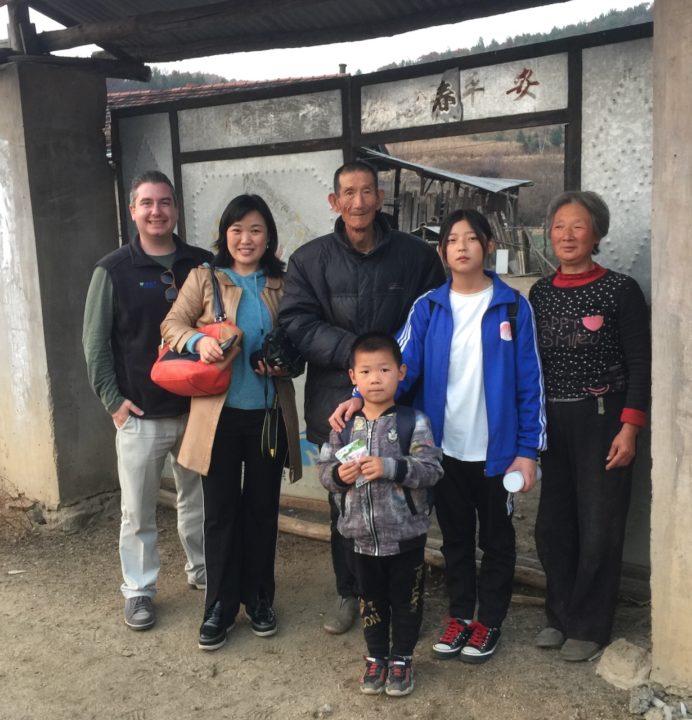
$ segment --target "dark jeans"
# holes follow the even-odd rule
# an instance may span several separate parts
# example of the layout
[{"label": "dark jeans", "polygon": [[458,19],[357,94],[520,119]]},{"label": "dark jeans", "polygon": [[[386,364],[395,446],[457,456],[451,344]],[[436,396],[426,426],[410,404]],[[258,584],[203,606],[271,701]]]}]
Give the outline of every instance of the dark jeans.
[{"label": "dark jeans", "polygon": [[536,526],[536,546],[547,577],[546,610],[548,625],[559,629],[569,638],[606,644],[610,638],[619,585],[622,553],[631,488],[632,466],[605,471],[606,457],[613,439],[621,428],[620,415],[624,402],[624,395],[605,395],[601,400],[603,411],[599,414],[599,402],[596,398],[575,402],[547,402],[549,449],[542,456],[543,477]]},{"label": "dark jeans", "polygon": [[356,582],[349,559],[350,548],[346,544],[342,535],[338,532],[337,525],[339,514],[339,508],[331,493],[328,496],[330,511],[330,543],[331,547],[332,563],[336,580],[336,585],[337,593],[342,597],[352,597],[356,596]]},{"label": "dark jeans", "polygon": [[[478,621],[489,627],[500,627],[506,616],[511,599],[516,553],[514,528],[512,522],[513,503],[510,496],[502,486],[502,476],[485,477],[484,471],[485,462],[465,462],[443,455],[444,476],[434,488],[436,512],[443,539],[442,551],[445,561],[450,616],[471,620],[478,600]],[[478,545],[483,553],[479,572],[477,577],[475,554],[476,550],[476,518],[479,526]]]},{"label": "dark jeans", "polygon": [[279,421],[279,443],[276,458],[268,459],[261,454],[260,443],[265,410],[241,410],[223,407],[217,428],[208,476],[202,478],[204,501],[204,542],[207,583],[205,610],[209,609],[217,600],[221,601],[224,623],[231,625],[242,603],[252,608],[261,597],[273,604],[275,588],[274,570],[278,525],[278,509],[283,462],[287,452],[287,443],[284,423]]},{"label": "dark jeans", "polygon": [[[351,559],[360,592],[360,608],[364,634],[369,656],[381,658],[393,656],[411,657],[418,640],[422,620],[423,608],[425,569],[424,560],[424,546],[400,554],[389,556],[371,556],[353,552]],[[391,631],[391,654],[390,649],[390,627]]]}]

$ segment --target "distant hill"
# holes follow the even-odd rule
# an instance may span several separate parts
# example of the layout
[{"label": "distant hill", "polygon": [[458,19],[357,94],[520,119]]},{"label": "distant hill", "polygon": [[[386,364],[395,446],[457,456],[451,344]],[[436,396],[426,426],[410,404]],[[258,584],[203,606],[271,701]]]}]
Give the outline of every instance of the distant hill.
[{"label": "distant hill", "polygon": [[162,90],[190,85],[197,86],[229,82],[228,78],[216,74],[197,72],[185,72],[173,71],[169,73],[162,72],[157,68],[152,68],[151,82],[142,82],[130,80],[108,78],[107,83],[107,92],[124,92],[138,90]]},{"label": "distant hill", "polygon": [[414,60],[405,60],[381,66],[378,70],[384,70],[435,61],[543,42],[573,36],[608,30],[653,21],[653,2],[644,2],[624,10],[612,10],[589,21],[570,25],[560,28],[554,27],[549,33],[531,33],[518,35],[508,38],[502,43],[494,39],[486,45],[481,37],[474,47],[427,53]]},{"label": "distant hill", "polygon": [[[612,10],[592,20],[554,29],[549,32],[517,35],[500,42],[494,39],[486,45],[481,37],[474,47],[427,53],[414,60],[408,59],[382,66],[379,70],[401,67],[428,62],[535,43],[653,21],[653,3],[644,2],[624,10]],[[108,79],[107,86],[109,92],[119,92],[135,90],[160,90],[191,85],[196,86],[228,82],[234,80],[210,73],[174,71],[167,73],[153,67],[151,81],[147,83],[130,80]],[[361,74],[359,69],[355,74]]]}]

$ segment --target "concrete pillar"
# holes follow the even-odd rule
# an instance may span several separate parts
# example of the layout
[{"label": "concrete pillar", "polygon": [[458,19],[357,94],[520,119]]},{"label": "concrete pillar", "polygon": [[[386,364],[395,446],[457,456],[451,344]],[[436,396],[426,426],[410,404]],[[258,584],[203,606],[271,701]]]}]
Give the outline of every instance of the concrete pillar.
[{"label": "concrete pillar", "polygon": [[654,143],[652,261],[653,389],[652,425],[653,487],[651,553],[653,679],[667,686],[692,689],[692,510],[692,320],[690,282],[692,267],[690,248],[692,208],[692,45],[692,6],[688,0],[656,0],[654,7]]},{"label": "concrete pillar", "polygon": [[81,341],[83,305],[94,262],[117,245],[117,220],[112,173],[106,159],[104,134],[106,93],[104,78],[91,73],[43,64],[23,63],[0,66],[0,308],[0,343],[4,358],[0,365],[0,488],[40,501],[51,510],[118,488],[111,422],[87,384]]}]

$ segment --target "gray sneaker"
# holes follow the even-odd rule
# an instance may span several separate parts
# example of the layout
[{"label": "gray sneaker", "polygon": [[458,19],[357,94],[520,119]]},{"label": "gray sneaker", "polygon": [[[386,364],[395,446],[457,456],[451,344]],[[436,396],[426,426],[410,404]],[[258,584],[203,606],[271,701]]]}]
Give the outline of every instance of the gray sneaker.
[{"label": "gray sneaker", "polygon": [[562,647],[565,641],[565,637],[561,631],[552,627],[544,627],[538,634],[535,639],[535,643],[536,647],[544,649],[558,649]]},{"label": "gray sneaker", "polygon": [[560,657],[564,660],[570,662],[580,662],[594,660],[602,651],[604,646],[592,641],[586,641],[571,639],[567,639],[560,650]]},{"label": "gray sneaker", "polygon": [[333,611],[327,614],[323,623],[323,629],[330,634],[341,634],[347,632],[352,626],[359,613],[359,603],[357,598],[353,596],[345,597],[338,596]]},{"label": "gray sneaker", "polygon": [[124,613],[126,625],[132,629],[137,631],[148,630],[155,624],[155,617],[152,600],[149,596],[137,596],[126,599]]}]

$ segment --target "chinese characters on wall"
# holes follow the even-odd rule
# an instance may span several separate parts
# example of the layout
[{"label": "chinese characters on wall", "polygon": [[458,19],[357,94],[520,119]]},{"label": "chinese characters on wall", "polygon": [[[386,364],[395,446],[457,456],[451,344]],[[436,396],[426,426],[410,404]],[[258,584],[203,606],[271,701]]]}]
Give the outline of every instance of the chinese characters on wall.
[{"label": "chinese characters on wall", "polygon": [[[434,119],[439,121],[462,120],[464,115],[464,101],[475,107],[476,101],[481,102],[486,93],[486,84],[481,76],[482,70],[475,70],[464,72],[463,93],[461,92],[460,71],[456,69],[449,69],[443,74],[431,103],[431,112]],[[503,89],[505,96],[512,96],[513,102],[520,102],[526,98],[537,99],[538,87],[542,84],[537,78],[535,70],[529,67],[522,67],[519,72],[507,77],[506,83]],[[507,72],[514,72],[507,66]]]},{"label": "chinese characters on wall", "polygon": [[460,95],[460,82],[458,69],[451,69],[444,72],[436,91],[432,104],[432,115],[434,119],[445,121],[459,121],[463,119],[463,107]]}]

